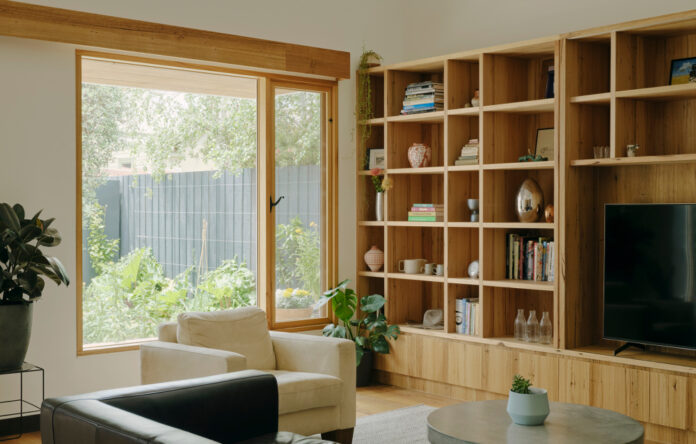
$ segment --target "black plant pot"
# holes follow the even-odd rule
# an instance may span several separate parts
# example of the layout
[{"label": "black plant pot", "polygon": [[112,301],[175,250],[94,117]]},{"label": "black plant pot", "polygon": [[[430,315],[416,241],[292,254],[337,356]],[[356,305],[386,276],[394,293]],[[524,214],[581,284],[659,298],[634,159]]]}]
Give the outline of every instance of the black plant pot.
[{"label": "black plant pot", "polygon": [[357,367],[356,372],[356,387],[363,387],[371,385],[371,373],[373,366],[373,350],[365,350],[360,363]]},{"label": "black plant pot", "polygon": [[33,305],[32,303],[27,304],[4,305],[0,305],[0,371],[7,370],[13,370],[22,366],[27,352],[31,333]]}]

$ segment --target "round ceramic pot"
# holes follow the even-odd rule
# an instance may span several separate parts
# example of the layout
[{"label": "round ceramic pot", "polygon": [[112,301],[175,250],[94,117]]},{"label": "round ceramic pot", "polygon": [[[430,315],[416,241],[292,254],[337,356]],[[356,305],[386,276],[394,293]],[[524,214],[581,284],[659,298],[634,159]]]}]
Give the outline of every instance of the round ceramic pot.
[{"label": "round ceramic pot", "polygon": [[431,147],[421,143],[414,143],[408,150],[408,159],[410,164],[412,168],[428,167],[430,164],[432,153]]},{"label": "round ceramic pot", "polygon": [[365,262],[371,271],[375,272],[379,271],[382,267],[384,263],[384,253],[380,249],[373,245],[365,254],[364,257]]},{"label": "round ceramic pot", "polygon": [[510,391],[508,400],[507,411],[510,417],[515,424],[527,426],[542,425],[550,412],[547,390],[543,389],[532,387],[529,394],[522,394]]},{"label": "round ceramic pot", "polygon": [[5,370],[13,370],[22,366],[28,349],[31,332],[32,322],[33,303],[27,304],[0,305],[0,371]]}]

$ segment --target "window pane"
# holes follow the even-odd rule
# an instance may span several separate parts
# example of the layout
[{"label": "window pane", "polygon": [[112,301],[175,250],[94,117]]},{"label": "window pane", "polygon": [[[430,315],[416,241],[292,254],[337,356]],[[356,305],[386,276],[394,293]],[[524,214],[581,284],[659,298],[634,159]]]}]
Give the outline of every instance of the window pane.
[{"label": "window pane", "polygon": [[323,287],[322,228],[323,224],[322,161],[325,145],[325,131],[323,127],[324,93],[277,88],[275,92],[275,198],[285,197],[274,209],[276,228],[276,280],[275,301],[277,322],[326,317],[326,307],[315,307]]},{"label": "window pane", "polygon": [[[186,311],[208,311],[256,304],[256,227],[257,79],[127,64],[84,59],[82,94],[82,209],[83,231],[83,344],[91,345],[154,337],[159,323],[175,319],[178,313]],[[109,63],[109,84],[105,81],[100,63]]]}]

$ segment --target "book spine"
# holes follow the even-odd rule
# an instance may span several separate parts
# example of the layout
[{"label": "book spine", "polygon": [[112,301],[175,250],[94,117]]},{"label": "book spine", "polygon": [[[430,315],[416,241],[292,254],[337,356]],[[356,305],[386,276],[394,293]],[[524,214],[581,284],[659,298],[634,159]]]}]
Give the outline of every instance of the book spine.
[{"label": "book spine", "polygon": [[416,211],[412,211],[408,213],[409,218],[410,217],[417,217],[415,218],[422,217],[439,217],[444,215],[444,213],[442,212],[430,212]]},{"label": "book spine", "polygon": [[420,222],[436,222],[441,221],[441,218],[436,216],[430,217],[432,216],[409,216],[407,221]]},{"label": "book spine", "polygon": [[414,206],[409,210],[412,212],[427,212],[438,211],[444,208],[445,207],[420,207]]},{"label": "book spine", "polygon": [[440,204],[424,203],[416,203],[412,204],[412,207],[424,207],[428,208],[439,207],[444,207],[444,204]]}]

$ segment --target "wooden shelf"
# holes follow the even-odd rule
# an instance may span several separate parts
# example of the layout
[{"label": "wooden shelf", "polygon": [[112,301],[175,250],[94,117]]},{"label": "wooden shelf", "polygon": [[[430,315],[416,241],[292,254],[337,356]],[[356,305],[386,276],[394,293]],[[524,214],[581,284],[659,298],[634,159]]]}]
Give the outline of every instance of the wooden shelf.
[{"label": "wooden shelf", "polygon": [[452,109],[447,111],[447,114],[451,116],[478,116],[480,112],[481,107],[468,107],[466,108],[462,108]]},{"label": "wooden shelf", "polygon": [[365,120],[359,122],[360,125],[374,125],[372,126],[384,125],[385,121],[386,120],[382,117],[378,117],[380,118],[376,118],[370,119],[365,121]]},{"label": "wooden shelf", "polygon": [[393,227],[431,227],[438,228],[444,227],[444,222],[420,222],[398,221],[389,221],[386,226]]},{"label": "wooden shelf", "polygon": [[519,349],[542,352],[560,352],[552,346],[554,345],[549,345],[537,343],[533,343],[517,340],[511,337],[485,337],[456,333],[450,333],[446,332],[442,329],[425,329],[406,324],[400,324],[399,327],[402,332],[410,334],[436,337],[474,343],[492,345],[498,345],[513,349]]},{"label": "wooden shelf", "polygon": [[607,92],[606,93],[602,93],[580,96],[576,96],[571,98],[570,102],[577,104],[609,104],[611,97],[611,93]]},{"label": "wooden shelf", "polygon": [[485,164],[481,166],[485,170],[531,170],[554,169],[555,163],[554,161],[540,161],[538,162],[519,162],[503,163]]},{"label": "wooden shelf", "polygon": [[386,225],[384,221],[359,221],[358,224],[360,226],[378,227],[382,227]]},{"label": "wooden shelf", "polygon": [[448,172],[460,172],[473,171],[477,171],[481,168],[479,164],[474,164],[472,165],[458,165],[448,166],[447,168]]},{"label": "wooden shelf", "polygon": [[616,93],[616,98],[635,99],[662,101],[692,99],[696,98],[696,83],[692,83],[688,84],[673,85],[618,91]]},{"label": "wooden shelf", "polygon": [[476,286],[480,285],[480,280],[478,279],[468,278],[464,278],[448,277],[446,281],[450,284],[470,285],[474,285]]},{"label": "wooden shelf", "polygon": [[521,222],[483,222],[483,228],[502,229],[538,229],[551,230],[555,228],[554,223],[542,222],[525,223]]},{"label": "wooden shelf", "polygon": [[385,276],[385,272],[383,271],[374,272],[370,271],[359,271],[357,275],[363,277],[384,278]]},{"label": "wooden shelf", "polygon": [[528,280],[484,280],[482,285],[490,287],[509,288],[531,290],[536,290],[554,292],[554,282],[526,281]]},{"label": "wooden shelf", "polygon": [[481,224],[480,222],[458,222],[455,221],[451,222],[447,222],[447,226],[450,228],[478,228],[482,225]]},{"label": "wooden shelf", "polygon": [[555,104],[555,98],[550,98],[548,99],[544,99],[527,101],[501,104],[484,106],[482,111],[487,112],[525,113],[554,112]]},{"label": "wooden shelf", "polygon": [[392,279],[397,279],[418,281],[431,282],[444,282],[444,276],[440,276],[420,274],[395,273],[394,273],[387,273],[387,278]]},{"label": "wooden shelf", "polygon": [[693,154],[679,154],[671,155],[649,156],[626,157],[610,158],[573,160],[570,164],[575,167],[583,167],[587,166],[594,167],[609,167],[625,165],[662,165],[673,164],[696,163],[696,153]]},{"label": "wooden shelf", "polygon": [[424,113],[407,115],[391,116],[387,118],[387,122],[411,122],[434,123],[441,123],[444,121],[445,111],[436,111],[434,112]]},{"label": "wooden shelf", "polygon": [[[371,176],[370,170],[359,170],[357,174],[359,175],[357,176]],[[386,169],[382,169],[382,174],[387,174],[387,170]]]},{"label": "wooden shelf", "polygon": [[445,170],[443,166],[437,166],[433,167],[409,168],[393,168],[388,171],[388,174],[443,174]]}]

